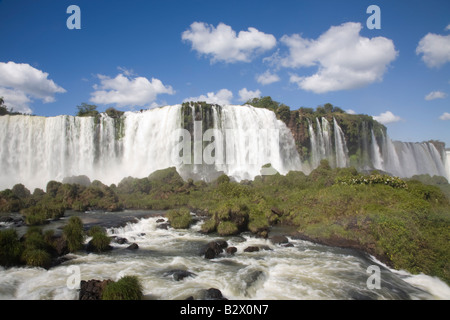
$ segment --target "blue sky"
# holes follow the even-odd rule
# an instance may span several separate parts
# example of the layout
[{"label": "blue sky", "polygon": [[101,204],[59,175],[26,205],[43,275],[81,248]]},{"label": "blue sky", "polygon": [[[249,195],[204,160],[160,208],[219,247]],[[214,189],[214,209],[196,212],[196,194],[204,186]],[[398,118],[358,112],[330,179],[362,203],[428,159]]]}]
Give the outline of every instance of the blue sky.
[{"label": "blue sky", "polygon": [[[351,112],[369,114],[384,122],[392,139],[406,141],[442,140],[450,148],[450,0],[419,1],[415,0],[377,1],[352,0],[344,1],[281,0],[277,1],[246,0],[234,1],[191,0],[179,1],[44,0],[0,0],[0,94],[14,110],[47,116],[76,113],[76,106],[84,102],[98,104],[100,112],[111,106],[124,111],[180,103],[187,99],[206,99],[212,102],[242,104],[246,98],[254,96],[269,96],[296,109],[302,106],[315,107],[329,102]],[[71,15],[66,12],[69,5],[78,5],[81,11],[81,29],[68,29],[66,22]],[[378,5],[381,13],[381,29],[369,29],[365,23],[371,15],[366,12],[369,5]]]}]

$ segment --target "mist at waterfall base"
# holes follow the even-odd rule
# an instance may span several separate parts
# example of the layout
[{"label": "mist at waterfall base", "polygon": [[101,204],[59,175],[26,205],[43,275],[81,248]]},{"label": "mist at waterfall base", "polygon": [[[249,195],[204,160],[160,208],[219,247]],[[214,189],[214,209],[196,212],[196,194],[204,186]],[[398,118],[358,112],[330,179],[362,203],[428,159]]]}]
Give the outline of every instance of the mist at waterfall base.
[{"label": "mist at waterfall base", "polygon": [[[192,158],[202,160],[206,149],[213,149],[215,159],[227,159],[210,164],[184,164],[173,154],[180,151],[180,140],[174,139],[174,134],[183,128],[182,105],[175,105],[138,112],[126,112],[120,122],[102,113],[99,121],[92,117],[59,116],[55,117],[21,116],[0,116],[0,189],[11,188],[20,182],[31,190],[45,187],[49,180],[61,181],[67,177],[84,175],[107,184],[118,183],[127,176],[142,178],[157,170],[175,166],[184,179],[191,177],[208,181],[216,177],[218,172],[222,172],[238,181],[252,179],[261,174],[261,167],[270,163],[275,170],[283,175],[292,170],[302,171],[308,174],[317,167],[322,159],[328,159],[332,167],[347,167],[351,165],[345,134],[335,119],[331,122],[322,116],[308,123],[310,155],[307,159],[300,159],[292,133],[270,110],[248,106],[212,106],[211,127],[207,128],[194,124],[191,134]],[[377,139],[372,128],[370,132],[364,133],[363,150],[366,160],[358,169],[377,169],[401,177],[410,177],[417,174],[439,175],[450,179],[449,156],[439,152],[431,142],[413,143],[393,141],[382,132],[382,137]],[[205,138],[203,134],[206,129],[212,129],[215,140],[210,137],[210,146],[205,148]]]},{"label": "mist at waterfall base", "polygon": [[[275,245],[269,240],[246,234],[224,238],[199,233],[202,221],[185,230],[165,229],[158,228],[159,213],[139,212],[148,215],[137,222],[131,222],[122,227],[107,228],[108,235],[126,238],[130,242],[138,243],[139,249],[131,251],[126,249],[129,244],[111,243],[114,249],[106,253],[85,253],[69,254],[70,260],[48,270],[40,268],[18,268],[0,269],[0,299],[20,299],[27,300],[50,299],[78,299],[78,290],[68,286],[74,265],[79,268],[81,280],[106,279],[118,280],[125,275],[138,275],[142,285],[145,299],[173,300],[183,300],[191,296],[198,300],[203,289],[218,288],[228,300],[287,300],[310,299],[318,300],[367,299],[450,299],[450,288],[439,279],[421,274],[415,275],[390,269],[373,258],[349,249],[332,248],[289,237],[290,246]],[[230,246],[234,246],[238,249],[234,255],[222,254],[210,261],[199,253],[208,242],[225,238]],[[137,212],[113,213],[79,213],[69,212],[65,220],[72,214],[80,215],[84,223],[91,226],[106,220],[103,214],[116,219],[115,215],[140,214]],[[369,288],[367,283],[370,276],[369,266],[380,266],[380,289]],[[182,270],[190,272],[191,276],[178,281],[172,275],[172,270]],[[266,250],[255,252],[243,252],[247,246],[266,246]],[[275,228],[273,234],[286,232]]]}]

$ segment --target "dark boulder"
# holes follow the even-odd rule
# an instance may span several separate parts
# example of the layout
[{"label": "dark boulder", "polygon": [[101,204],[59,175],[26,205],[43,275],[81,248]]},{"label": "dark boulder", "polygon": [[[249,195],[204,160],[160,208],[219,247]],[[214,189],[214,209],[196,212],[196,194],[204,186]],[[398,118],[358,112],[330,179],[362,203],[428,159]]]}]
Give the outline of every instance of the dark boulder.
[{"label": "dark boulder", "polygon": [[270,241],[274,244],[285,244],[289,242],[288,238],[286,236],[282,235],[275,235],[271,237],[270,236]]},{"label": "dark boulder", "polygon": [[114,242],[118,244],[127,244],[128,242],[129,241],[125,238],[114,236],[111,237],[112,242]]},{"label": "dark boulder", "polygon": [[167,221],[165,219],[161,218],[160,218],[156,220],[156,223],[161,223]]},{"label": "dark boulder", "polygon": [[201,290],[200,295],[201,300],[228,300],[228,299],[224,297],[219,289],[214,288],[210,288],[210,289]]},{"label": "dark boulder", "polygon": [[137,250],[139,248],[138,244],[134,243],[133,243],[130,245],[125,249],[132,250]]},{"label": "dark boulder", "polygon": [[186,270],[183,270],[175,269],[169,271],[164,274],[166,276],[172,276],[175,281],[180,281],[187,277],[194,277],[197,275],[193,273]]},{"label": "dark boulder", "polygon": [[260,250],[261,249],[257,246],[250,246],[246,248],[245,247],[244,252],[256,252]]},{"label": "dark boulder", "polygon": [[90,280],[86,281],[82,280],[80,284],[79,300],[101,300],[103,291],[106,287],[108,284],[112,282],[112,280],[102,280],[104,281],[96,280]]},{"label": "dark boulder", "polygon": [[209,242],[206,246],[204,246],[201,252],[201,254],[205,256],[205,258],[209,259],[213,259],[217,257],[220,253],[222,253],[224,249],[228,246],[227,242],[223,240],[219,240],[217,241],[213,241]]},{"label": "dark boulder", "polygon": [[53,240],[53,247],[57,256],[61,256],[65,255],[69,253],[68,243],[66,239],[62,236],[54,236],[52,240]]},{"label": "dark boulder", "polygon": [[231,255],[237,252],[237,248],[235,247],[229,247],[226,249],[226,253]]},{"label": "dark boulder", "polygon": [[156,228],[159,229],[167,230],[170,225],[170,224],[166,222],[167,223],[162,223],[157,225]]},{"label": "dark boulder", "polygon": [[13,223],[14,221],[14,219],[12,217],[8,216],[1,216],[0,218],[0,222],[7,223]]}]

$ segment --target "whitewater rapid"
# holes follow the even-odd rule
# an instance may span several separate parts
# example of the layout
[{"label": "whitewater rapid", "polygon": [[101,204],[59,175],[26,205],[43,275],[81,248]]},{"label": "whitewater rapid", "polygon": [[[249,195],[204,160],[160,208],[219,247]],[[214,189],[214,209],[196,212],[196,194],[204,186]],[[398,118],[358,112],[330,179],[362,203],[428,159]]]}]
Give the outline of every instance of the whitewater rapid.
[{"label": "whitewater rapid", "polygon": [[[450,288],[439,279],[424,275],[412,275],[403,271],[391,270],[375,259],[351,250],[328,247],[288,237],[292,247],[275,246],[270,240],[255,237],[250,234],[225,238],[199,233],[201,222],[187,230],[159,229],[157,221],[160,217],[141,218],[137,223],[129,223],[122,227],[107,229],[109,235],[123,237],[139,245],[139,249],[134,251],[126,250],[127,244],[112,243],[114,250],[103,254],[87,253],[70,254],[71,260],[49,270],[38,268],[20,268],[0,269],[0,299],[42,299],[69,300],[78,299],[78,291],[67,287],[67,280],[71,275],[70,268],[76,266],[80,269],[81,280],[108,279],[117,280],[126,275],[137,275],[143,285],[144,299],[175,300],[183,300],[190,296],[199,297],[199,291],[213,287],[219,289],[225,297],[231,300],[292,300],[315,299],[325,300],[346,299],[450,299]],[[237,252],[233,255],[222,254],[213,260],[205,259],[200,253],[201,248],[211,240],[226,239],[229,246],[236,246]],[[381,270],[381,289],[371,289],[367,288],[368,266],[377,265]],[[186,270],[196,275],[176,282],[167,272],[174,269]],[[249,246],[267,246],[270,250],[248,253],[243,250]]]}]

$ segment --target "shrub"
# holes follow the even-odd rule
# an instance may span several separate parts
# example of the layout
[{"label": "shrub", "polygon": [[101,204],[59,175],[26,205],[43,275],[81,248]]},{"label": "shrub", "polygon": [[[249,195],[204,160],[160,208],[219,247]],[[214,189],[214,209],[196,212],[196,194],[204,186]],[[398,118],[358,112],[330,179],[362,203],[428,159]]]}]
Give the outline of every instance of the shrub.
[{"label": "shrub", "polygon": [[357,176],[350,176],[340,177],[336,178],[336,182],[345,185],[358,185],[362,184],[369,185],[373,185],[377,184],[386,185],[390,186],[394,188],[401,188],[405,189],[408,187],[405,181],[397,177],[392,177],[388,175],[374,174],[363,176],[355,177]]},{"label": "shrub", "polygon": [[71,216],[67,224],[63,229],[63,235],[67,242],[68,246],[70,252],[74,252],[79,250],[83,247],[85,236],[83,229],[83,224],[80,218],[75,216]]},{"label": "shrub", "polygon": [[135,276],[125,276],[118,281],[109,283],[103,291],[102,296],[102,300],[141,300],[143,295],[142,288],[138,278]]},{"label": "shrub", "polygon": [[51,256],[46,250],[40,249],[30,248],[32,249],[26,249],[23,254],[22,258],[27,265],[29,266],[46,268],[47,270],[51,265]]},{"label": "shrub", "polygon": [[106,232],[103,227],[98,226],[94,226],[88,231],[88,235],[92,236],[92,238],[89,242],[88,247],[88,251],[101,252],[103,252],[111,249],[110,243],[111,239],[107,236]]},{"label": "shrub", "polygon": [[223,236],[234,235],[238,233],[239,232],[238,228],[235,223],[234,223],[230,221],[221,221],[217,227],[217,231],[219,235]]},{"label": "shrub", "polygon": [[201,226],[201,231],[205,233],[210,233],[215,231],[217,226],[215,219],[209,218],[211,219],[206,220]]},{"label": "shrub", "polygon": [[12,229],[7,229],[0,232],[0,265],[7,267],[13,266],[19,263],[23,248],[18,238],[16,230]]},{"label": "shrub", "polygon": [[192,221],[192,218],[188,209],[184,208],[180,209],[168,210],[167,215],[170,224],[173,228],[178,229],[184,229],[188,228]]}]

